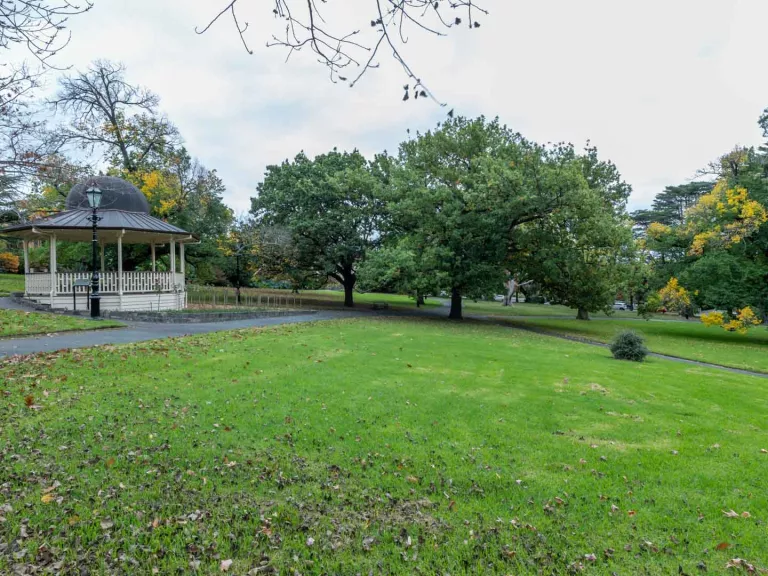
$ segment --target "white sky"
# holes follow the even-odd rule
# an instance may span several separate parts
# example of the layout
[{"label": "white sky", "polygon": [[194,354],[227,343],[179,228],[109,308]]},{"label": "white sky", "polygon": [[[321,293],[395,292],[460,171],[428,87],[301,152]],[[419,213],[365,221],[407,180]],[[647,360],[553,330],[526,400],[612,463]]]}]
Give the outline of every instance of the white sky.
[{"label": "white sky", "polygon": [[[412,67],[457,114],[495,116],[527,137],[539,141],[570,141],[579,146],[589,140],[599,148],[602,157],[613,160],[634,190],[629,208],[645,206],[662,187],[690,180],[696,170],[737,144],[752,145],[762,142],[756,119],[768,103],[764,25],[768,18],[767,0],[646,0],[632,3],[621,0],[478,0],[490,13],[477,31],[459,27],[444,39],[414,33],[404,52]],[[367,156],[385,149],[394,152],[407,131],[431,129],[447,112],[429,101],[401,102],[404,75],[385,50],[381,53],[381,69],[370,71],[356,88],[330,83],[327,73],[308,50],[293,55],[287,65],[282,49],[264,47],[271,34],[281,34],[284,24],[273,19],[271,0],[242,0],[242,18],[252,23],[247,35],[255,54],[247,55],[228,19],[201,37],[193,29],[204,24],[226,0],[96,0],[94,10],[71,20],[72,41],[58,61],[81,69],[97,57],[124,62],[131,82],[147,86],[160,95],[162,108],[179,127],[191,153],[222,176],[228,188],[225,200],[239,212],[246,211],[266,166],[294,156],[302,149],[312,156],[332,148],[359,149]],[[334,30],[370,29],[373,0],[332,0],[325,16]]]}]

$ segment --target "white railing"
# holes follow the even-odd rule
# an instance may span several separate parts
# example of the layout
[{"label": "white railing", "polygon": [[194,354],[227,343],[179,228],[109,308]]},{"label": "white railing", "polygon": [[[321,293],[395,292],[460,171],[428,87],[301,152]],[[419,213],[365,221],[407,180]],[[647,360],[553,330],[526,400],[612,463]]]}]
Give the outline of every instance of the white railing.
[{"label": "white railing", "polygon": [[[123,294],[140,293],[157,293],[184,292],[184,276],[178,272],[123,272]],[[73,290],[77,293],[85,293],[90,289],[86,286],[74,286],[75,280],[91,280],[91,272],[65,272],[56,274],[56,294],[72,294]],[[51,294],[51,274],[26,274],[26,292],[30,294]],[[120,280],[118,272],[112,271],[100,274],[100,291],[106,294],[120,292]]]},{"label": "white railing", "polygon": [[[168,272],[123,272],[123,293],[130,293],[163,292],[173,292],[178,281],[177,277],[181,275]],[[180,287],[176,289],[183,291],[183,279]]]},{"label": "white railing", "polygon": [[46,273],[25,274],[25,291],[29,294],[50,294],[51,288],[51,274]]}]

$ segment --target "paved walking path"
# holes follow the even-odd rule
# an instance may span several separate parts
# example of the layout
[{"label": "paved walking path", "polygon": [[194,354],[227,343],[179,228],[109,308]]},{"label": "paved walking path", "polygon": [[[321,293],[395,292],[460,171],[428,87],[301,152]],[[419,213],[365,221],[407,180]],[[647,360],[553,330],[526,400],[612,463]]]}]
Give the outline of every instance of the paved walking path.
[{"label": "paved walking path", "polygon": [[[90,331],[79,331],[14,339],[0,339],[0,358],[15,355],[23,355],[67,349],[131,343],[165,338],[257,327],[301,323],[366,316],[389,316],[447,318],[446,308],[425,308],[416,309],[397,308],[386,311],[374,311],[364,308],[353,310],[328,310],[292,316],[248,319],[222,322],[177,324],[127,322],[125,328]],[[558,333],[532,326],[511,326],[498,317],[465,313],[465,319],[494,324],[511,329],[519,329],[589,345],[607,348],[607,344],[593,340]],[[768,378],[768,374],[735,368],[651,352],[652,357],[708,368],[764,378]],[[0,309],[27,309],[7,298],[0,298]],[[511,320],[516,317],[504,317]]]},{"label": "paved walking path", "polygon": [[259,318],[220,322],[185,324],[143,323],[127,323],[125,328],[90,331],[77,331],[48,335],[40,335],[21,338],[0,340],[0,357],[15,355],[23,355],[41,352],[50,352],[66,348],[83,348],[104,345],[124,344],[165,338],[207,333],[245,328],[309,322],[344,318],[361,315],[357,312],[335,311],[323,311],[311,314],[265,318]]},{"label": "paved walking path", "polygon": [[18,303],[12,299],[8,297],[0,297],[0,309],[19,310],[33,310],[27,307],[22,304]]}]

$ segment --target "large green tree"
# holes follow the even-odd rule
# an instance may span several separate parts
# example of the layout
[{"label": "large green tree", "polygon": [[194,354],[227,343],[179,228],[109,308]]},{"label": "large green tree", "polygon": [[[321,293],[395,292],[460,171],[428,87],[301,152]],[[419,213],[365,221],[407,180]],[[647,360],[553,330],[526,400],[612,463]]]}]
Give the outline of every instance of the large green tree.
[{"label": "large green tree", "polygon": [[561,158],[560,149],[549,150],[527,141],[495,120],[488,122],[485,118],[469,119],[459,117],[447,121],[436,128],[402,144],[393,175],[392,194],[389,205],[394,233],[409,238],[409,245],[419,250],[419,271],[451,294],[450,318],[462,319],[462,296],[478,296],[499,290],[504,280],[504,267],[515,229],[522,224],[542,218],[558,207],[574,186],[584,180],[579,168]]},{"label": "large green tree", "polygon": [[415,246],[411,246],[411,238],[405,237],[398,241],[369,252],[361,266],[358,275],[360,288],[365,291],[407,294],[411,295],[415,300],[417,307],[423,304],[427,295],[439,293],[441,280],[438,275],[422,273],[426,266],[423,260],[424,251]]},{"label": "large green tree", "polygon": [[560,161],[579,169],[581,181],[573,181],[572,187],[558,209],[545,217],[520,228],[515,243],[523,249],[510,253],[510,267],[522,273],[523,277],[534,281],[551,300],[576,308],[578,319],[588,319],[590,312],[609,310],[617,294],[629,281],[635,266],[634,241],[625,208],[632,189],[622,178],[614,164],[599,159],[596,148],[588,147],[583,154],[577,154],[573,147],[569,145],[558,147]]},{"label": "large green tree", "polygon": [[577,319],[589,320],[589,312],[608,311],[625,282],[633,267],[633,240],[629,224],[612,213],[594,190],[585,188],[573,194],[570,203],[542,220],[527,226],[521,232],[518,242],[527,248],[511,257],[512,266],[526,278],[535,281],[550,300],[577,309]]},{"label": "large green tree", "polygon": [[289,232],[293,265],[304,272],[334,279],[344,287],[346,307],[354,306],[354,290],[357,280],[357,268],[367,251],[378,244],[384,210],[382,195],[383,182],[366,159],[357,151],[349,153],[335,150],[312,159],[301,153],[292,161],[268,167],[264,181],[258,185],[258,196],[252,199],[251,212],[259,226],[283,228]]}]

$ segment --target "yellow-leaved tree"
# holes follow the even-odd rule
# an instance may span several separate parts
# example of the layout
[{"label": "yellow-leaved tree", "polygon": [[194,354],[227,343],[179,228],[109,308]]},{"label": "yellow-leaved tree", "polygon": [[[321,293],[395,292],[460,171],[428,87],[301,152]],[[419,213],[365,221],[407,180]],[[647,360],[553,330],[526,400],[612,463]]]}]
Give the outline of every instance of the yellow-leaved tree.
[{"label": "yellow-leaved tree", "polygon": [[697,203],[688,210],[686,231],[692,238],[688,253],[693,256],[701,256],[708,248],[729,248],[756,232],[768,219],[768,213],[763,205],[750,197],[747,189],[741,186],[729,187],[727,179],[720,179],[710,193],[702,196]]},{"label": "yellow-leaved tree", "polygon": [[691,300],[690,293],[684,287],[680,286],[678,279],[673,276],[664,287],[658,291],[659,305],[669,311],[673,311],[682,312],[691,305]]},{"label": "yellow-leaved tree", "polygon": [[708,326],[717,326],[731,332],[746,333],[748,329],[761,324],[761,320],[754,312],[751,307],[747,306],[738,311],[734,317],[729,319],[721,311],[714,311],[702,314],[701,319],[702,323]]}]

